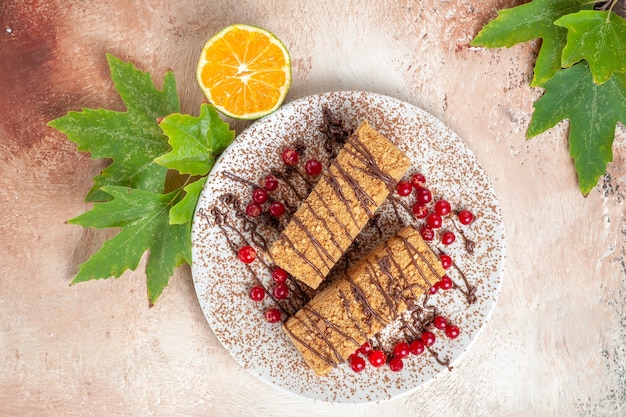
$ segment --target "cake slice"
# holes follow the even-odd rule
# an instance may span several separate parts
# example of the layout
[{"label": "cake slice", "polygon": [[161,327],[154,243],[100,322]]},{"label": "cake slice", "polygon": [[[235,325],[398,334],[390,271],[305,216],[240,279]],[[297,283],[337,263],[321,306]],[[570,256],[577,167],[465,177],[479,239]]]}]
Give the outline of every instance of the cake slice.
[{"label": "cake slice", "polygon": [[345,275],[331,283],[302,308],[284,322],[283,328],[312,370],[318,375],[323,376],[333,367],[345,361],[356,349],[409,308],[416,304],[421,296],[445,274],[438,258],[423,240],[419,232],[410,226],[398,232],[395,236],[375,249],[355,266],[347,270]]},{"label": "cake slice", "polygon": [[293,215],[291,220],[270,249],[270,253],[275,263],[287,271],[293,276],[313,289],[317,288],[389,194],[410,166],[410,159],[386,138],[370,126],[367,122],[363,122],[348,139],[310,194]]}]

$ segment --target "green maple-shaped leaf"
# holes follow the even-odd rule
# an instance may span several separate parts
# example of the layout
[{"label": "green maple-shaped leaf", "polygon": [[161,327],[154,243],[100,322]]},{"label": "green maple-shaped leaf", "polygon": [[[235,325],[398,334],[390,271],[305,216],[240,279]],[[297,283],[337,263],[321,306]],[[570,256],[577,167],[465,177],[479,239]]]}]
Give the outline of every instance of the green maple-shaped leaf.
[{"label": "green maple-shaped leaf", "polygon": [[175,169],[181,173],[192,175],[206,175],[212,167],[216,158],[233,140],[235,132],[229,129],[229,125],[221,120],[215,108],[208,104],[202,104],[200,116],[196,117],[178,113],[169,115],[162,120],[159,125],[169,139],[169,145],[173,148],[170,152],[155,159],[156,162],[168,168]]},{"label": "green maple-shaped leaf", "polygon": [[154,158],[160,156],[169,150],[167,139],[155,121],[159,118],[180,111],[180,107],[174,78],[171,72],[166,72],[162,92],[157,89],[148,74],[140,71],[130,63],[126,63],[111,55],[107,54],[113,82],[127,108],[127,113],[101,109],[84,109],[80,112],[70,112],[66,115],[50,122],[49,125],[64,133],[69,139],[77,144],[79,150],[89,152],[92,158],[104,158],[111,159],[112,163],[94,178],[94,186],[86,197],[86,201],[106,201],[111,198],[101,187],[109,185],[117,185],[157,192],[163,191],[167,168],[154,162]]},{"label": "green maple-shaped leaf", "polygon": [[500,11],[497,17],[485,26],[471,42],[471,46],[498,47],[510,47],[518,43],[538,38],[542,39],[541,47],[536,60],[533,79],[531,83],[532,86],[541,86],[555,74],[561,67],[561,55],[567,39],[567,30],[552,23],[562,16],[584,9],[589,9],[593,7],[593,3],[586,0],[535,0],[528,3]]},{"label": "green maple-shaped leaf", "polygon": [[567,29],[567,43],[562,53],[562,66],[568,67],[582,60],[586,60],[590,66],[594,82],[598,84],[606,82],[615,71],[626,72],[626,20],[618,15],[608,11],[586,10],[564,16],[555,21],[555,25],[561,26]]},{"label": "green maple-shaped leaf", "polygon": [[584,61],[576,65],[560,71],[545,84],[545,94],[534,105],[535,109],[527,133],[528,139],[552,127],[562,120],[568,119],[570,124],[569,140],[570,154],[573,158],[581,191],[586,196],[596,184],[599,177],[605,173],[607,163],[612,161],[612,147],[617,122],[626,123],[626,74],[617,72],[604,84],[594,84],[590,68]]},{"label": "green maple-shaped leaf", "polygon": [[185,195],[183,199],[171,208],[170,213],[170,224],[188,224],[189,228],[191,228],[191,224],[199,196],[208,177],[201,177],[201,178],[191,183],[184,187]]},{"label": "green maple-shaped leaf", "polygon": [[180,200],[180,191],[165,194],[157,193],[120,186],[105,186],[102,190],[112,196],[112,201],[96,203],[91,210],[69,221],[69,223],[81,225],[85,227],[103,228],[118,227],[122,229],[117,235],[105,242],[98,252],[80,266],[79,272],[73,280],[72,284],[94,279],[118,277],[126,270],[134,270],[147,249],[150,253],[146,268],[149,301],[153,304],[162,292],[173,272],[174,268],[184,263],[191,263],[191,242],[189,236],[188,225],[178,224],[172,225],[169,221],[169,209]]}]

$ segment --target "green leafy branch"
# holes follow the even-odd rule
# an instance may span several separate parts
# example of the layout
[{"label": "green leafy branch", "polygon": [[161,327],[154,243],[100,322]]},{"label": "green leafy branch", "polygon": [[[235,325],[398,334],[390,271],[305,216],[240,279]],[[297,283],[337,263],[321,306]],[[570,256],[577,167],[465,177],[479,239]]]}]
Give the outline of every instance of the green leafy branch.
[{"label": "green leafy branch", "polygon": [[[144,253],[149,252],[146,268],[148,300],[152,306],[169,282],[174,269],[183,264],[191,264],[191,224],[196,204],[207,177],[218,156],[234,139],[234,132],[220,118],[214,107],[208,104],[202,104],[199,117],[181,114],[175,81],[172,72],[165,73],[162,91],[157,90],[148,73],[142,72],[132,65],[108,54],[107,58],[114,84],[127,109],[125,113],[101,109],[84,109],[79,112],[73,112],[50,122],[50,126],[65,134],[68,139],[76,143],[79,150],[90,153],[93,159],[105,158],[112,161],[94,180],[94,185],[84,200],[95,203],[92,209],[67,222],[93,228],[121,228],[119,232],[109,240],[81,266],[71,284],[90,280],[121,276],[124,271],[136,269]],[[181,184],[173,189],[167,189],[170,184]]]},{"label": "green leafy branch", "polygon": [[525,4],[500,11],[497,17],[486,25],[472,41],[471,46],[496,47],[510,47],[518,43],[540,38],[542,42],[534,67],[534,75],[530,85],[545,88],[545,94],[535,102],[533,115],[526,134],[527,138],[531,138],[551,128],[565,118],[570,122],[569,144],[581,192],[586,196],[597,184],[599,178],[605,173],[607,164],[612,161],[612,150],[617,122],[626,123],[626,20],[614,12],[616,5],[624,0],[613,0],[606,2],[596,2],[584,0],[534,0]]}]

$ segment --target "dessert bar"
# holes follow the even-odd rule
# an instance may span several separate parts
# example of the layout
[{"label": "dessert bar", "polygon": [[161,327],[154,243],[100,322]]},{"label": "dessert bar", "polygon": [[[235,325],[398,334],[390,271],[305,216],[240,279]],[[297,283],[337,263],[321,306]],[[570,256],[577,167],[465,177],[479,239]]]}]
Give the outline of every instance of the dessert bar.
[{"label": "dessert bar", "polygon": [[380,245],[342,276],[322,290],[306,305],[284,322],[283,328],[307,363],[317,375],[325,375],[333,367],[347,360],[350,354],[406,310],[414,307],[420,299],[445,273],[440,261],[423,240],[419,232],[411,227],[405,227],[389,240]]},{"label": "dessert bar", "polygon": [[270,249],[270,253],[275,263],[286,270],[298,280],[315,289],[322,283],[329,272],[394,188],[398,181],[410,167],[410,159],[386,138],[364,121],[348,139],[308,197],[303,201],[291,220]]}]

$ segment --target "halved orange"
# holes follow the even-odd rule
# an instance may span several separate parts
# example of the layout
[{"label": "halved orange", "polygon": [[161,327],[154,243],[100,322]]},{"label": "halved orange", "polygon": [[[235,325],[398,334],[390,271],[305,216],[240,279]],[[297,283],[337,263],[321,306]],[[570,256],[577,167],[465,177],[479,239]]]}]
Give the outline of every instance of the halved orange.
[{"label": "halved orange", "polygon": [[285,46],[276,36],[264,29],[246,24],[236,24],[227,27],[212,37],[203,48],[197,69],[197,79],[202,90],[210,102],[222,113],[233,118],[250,120],[259,118],[276,110],[283,102],[291,83],[291,63],[289,54]]}]

